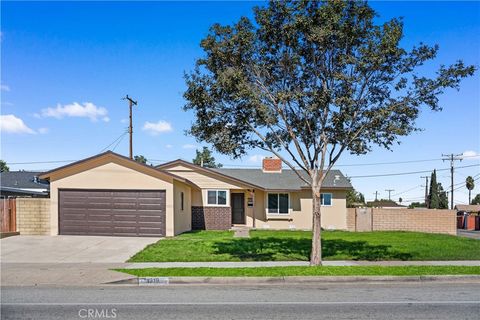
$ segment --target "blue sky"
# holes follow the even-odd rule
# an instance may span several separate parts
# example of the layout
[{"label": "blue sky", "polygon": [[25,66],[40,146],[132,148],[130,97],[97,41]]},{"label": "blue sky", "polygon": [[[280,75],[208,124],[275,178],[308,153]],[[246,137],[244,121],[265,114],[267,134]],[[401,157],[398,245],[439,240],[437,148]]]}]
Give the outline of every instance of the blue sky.
[{"label": "blue sky", "polygon": [[[159,161],[181,158],[191,160],[199,143],[184,134],[193,120],[192,114],[182,111],[184,83],[183,73],[192,69],[195,59],[202,56],[199,43],[213,23],[231,24],[243,15],[250,16],[255,2],[94,2],[72,3],[11,2],[1,1],[1,112],[2,116],[1,157],[9,163],[44,161],[78,160],[98,153],[110,145],[119,153],[128,155],[128,137],[111,145],[127,128],[128,108],[122,98],[126,93],[138,100],[139,105],[134,112],[134,153]],[[339,168],[349,176],[418,171],[447,168],[448,164],[439,160],[422,162],[359,166],[365,164],[441,158],[442,153],[461,153],[478,154],[480,150],[480,78],[478,74],[463,82],[460,92],[449,91],[440,98],[444,111],[437,113],[424,110],[417,122],[423,131],[402,139],[402,144],[389,151],[380,149],[361,157],[346,155],[339,162]],[[480,2],[392,2],[371,2],[380,15],[378,22],[402,15],[405,25],[403,45],[408,48],[421,41],[440,45],[438,58],[421,70],[430,75],[440,64],[449,64],[460,58],[469,64],[480,65]],[[352,179],[355,187],[371,200],[374,191],[380,191],[380,197],[387,197],[386,189],[394,189],[394,199],[415,200],[423,195],[421,174],[386,177]],[[220,162],[232,166],[258,166],[265,152],[254,150],[241,160],[233,160],[226,156],[216,155]],[[467,175],[479,176],[479,158],[469,157],[456,166],[478,165],[457,170],[455,183],[462,183]],[[66,163],[10,164],[11,169],[49,169]],[[455,194],[459,204],[467,201],[466,188],[460,188]],[[440,171],[437,176],[446,188],[449,184],[449,171]],[[478,185],[473,194],[480,192]]]}]

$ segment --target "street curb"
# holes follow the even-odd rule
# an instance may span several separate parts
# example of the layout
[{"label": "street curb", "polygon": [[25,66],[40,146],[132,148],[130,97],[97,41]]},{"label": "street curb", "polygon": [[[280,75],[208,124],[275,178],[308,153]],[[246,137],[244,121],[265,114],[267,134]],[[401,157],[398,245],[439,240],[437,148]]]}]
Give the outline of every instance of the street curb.
[{"label": "street curb", "polygon": [[194,285],[203,284],[226,285],[252,285],[285,284],[311,284],[334,283],[365,282],[431,282],[436,281],[457,282],[480,283],[480,275],[444,275],[442,276],[309,276],[264,277],[136,277],[128,279],[106,283],[106,284],[125,285],[152,286],[177,285]]}]

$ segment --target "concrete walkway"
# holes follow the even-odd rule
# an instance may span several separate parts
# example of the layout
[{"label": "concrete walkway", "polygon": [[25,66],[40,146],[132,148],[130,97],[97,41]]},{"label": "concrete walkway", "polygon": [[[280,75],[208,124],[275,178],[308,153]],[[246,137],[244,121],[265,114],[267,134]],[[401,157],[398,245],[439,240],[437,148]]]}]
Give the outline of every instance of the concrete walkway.
[{"label": "concrete walkway", "polygon": [[[144,268],[196,268],[200,267],[217,268],[229,268],[260,267],[273,267],[296,266],[307,266],[310,264],[306,261],[262,261],[260,262],[160,262],[130,263],[124,264],[123,268],[131,269]],[[341,260],[337,261],[324,261],[323,266],[480,266],[480,260],[462,261],[356,261]]]}]

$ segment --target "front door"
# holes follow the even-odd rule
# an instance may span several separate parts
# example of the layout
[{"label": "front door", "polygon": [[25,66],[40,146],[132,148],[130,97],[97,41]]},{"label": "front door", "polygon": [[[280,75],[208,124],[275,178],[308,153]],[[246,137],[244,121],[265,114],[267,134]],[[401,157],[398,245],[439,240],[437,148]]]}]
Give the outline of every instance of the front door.
[{"label": "front door", "polygon": [[245,224],[245,220],[244,199],[244,193],[232,193],[231,195],[232,211],[232,224]]}]

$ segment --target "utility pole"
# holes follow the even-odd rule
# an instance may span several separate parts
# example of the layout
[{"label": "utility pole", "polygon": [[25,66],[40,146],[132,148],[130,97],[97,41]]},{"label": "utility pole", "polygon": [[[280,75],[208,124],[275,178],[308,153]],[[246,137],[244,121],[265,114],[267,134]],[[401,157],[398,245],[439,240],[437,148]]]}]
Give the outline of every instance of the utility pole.
[{"label": "utility pole", "polygon": [[133,105],[137,105],[137,101],[135,101],[128,96],[128,94],[123,99],[123,100],[127,100],[129,103],[129,131],[128,129],[130,137],[129,146],[129,156],[133,161],[133,135],[132,116],[132,107]]},{"label": "utility pole", "polygon": [[388,193],[388,199],[391,200],[391,192],[395,190],[393,189],[386,189],[385,191],[389,192]]},{"label": "utility pole", "polygon": [[425,178],[425,203],[428,208],[428,181],[429,177],[427,176],[422,176],[420,177],[421,179]]},{"label": "utility pole", "polygon": [[449,209],[453,210],[454,208],[454,162],[457,161],[462,161],[463,159],[461,158],[462,154],[458,154],[454,155],[453,153],[451,154],[442,154],[442,160],[445,161],[450,161],[451,184],[451,208]]},{"label": "utility pole", "polygon": [[378,196],[378,191],[376,191],[374,192],[375,196],[375,201],[378,201],[377,194]]}]

